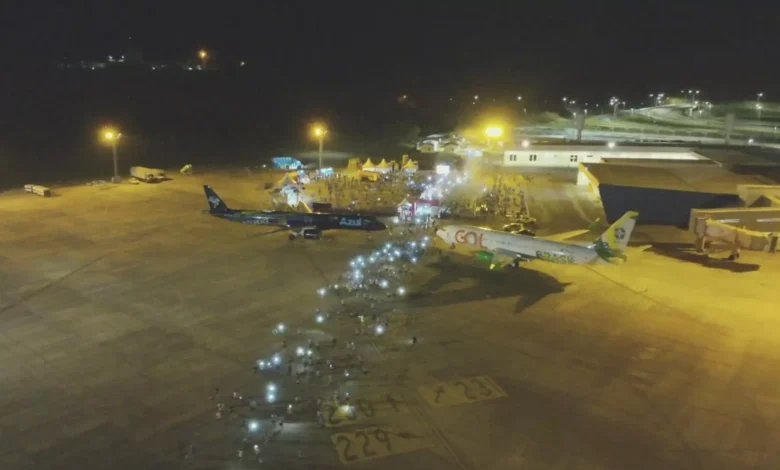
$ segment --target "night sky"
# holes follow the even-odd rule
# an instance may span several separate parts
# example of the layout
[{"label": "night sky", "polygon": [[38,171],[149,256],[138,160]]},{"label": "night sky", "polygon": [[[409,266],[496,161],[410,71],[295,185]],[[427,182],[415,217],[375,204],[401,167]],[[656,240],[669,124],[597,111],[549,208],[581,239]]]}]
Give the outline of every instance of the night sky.
[{"label": "night sky", "polygon": [[[1,186],[36,179],[105,174],[112,169],[95,131],[107,123],[123,130],[122,165],[159,166],[198,162],[221,163],[256,161],[312,148],[308,127],[316,120],[329,125],[329,148],[368,155],[394,155],[404,151],[392,145],[415,128],[426,134],[472,125],[483,116],[507,115],[510,126],[538,111],[562,112],[561,97],[605,105],[614,94],[635,107],[651,93],[678,94],[681,89],[700,89],[703,101],[750,100],[764,91],[764,102],[779,101],[780,35],[778,2],[672,2],[658,1],[572,2],[508,1],[493,2],[375,1],[231,1],[187,2],[132,0],[33,1],[11,0],[0,2],[0,142]],[[204,74],[175,68],[163,73],[142,67],[93,71],[57,68],[55,64],[105,60],[108,54],[120,54],[131,45],[141,49],[146,61],[179,63],[195,59],[198,49],[207,48],[220,70]],[[404,93],[411,98],[400,105],[396,99]],[[479,106],[471,106],[474,94],[480,95]]]},{"label": "night sky", "polygon": [[435,93],[494,93],[537,92],[541,94],[596,95],[618,93],[625,96],[698,87],[715,97],[748,99],[760,90],[772,96],[780,60],[780,32],[777,21],[780,10],[776,2],[674,2],[660,1],[568,2],[506,1],[497,2],[375,1],[348,2],[332,1],[221,1],[199,2],[91,0],[78,2],[5,2],[0,27],[14,53],[5,57],[32,66],[65,59],[101,58],[133,38],[149,60],[172,60],[190,56],[201,46],[213,51],[222,63],[246,59],[280,87],[304,87],[309,91],[362,88],[384,92]]}]

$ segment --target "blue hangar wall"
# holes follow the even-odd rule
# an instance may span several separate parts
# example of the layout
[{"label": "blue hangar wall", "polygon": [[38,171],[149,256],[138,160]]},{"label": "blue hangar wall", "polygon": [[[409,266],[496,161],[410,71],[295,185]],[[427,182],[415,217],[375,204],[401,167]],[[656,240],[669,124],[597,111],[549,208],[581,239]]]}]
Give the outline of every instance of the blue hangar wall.
[{"label": "blue hangar wall", "polygon": [[711,208],[734,207],[742,205],[740,199],[737,194],[723,194],[626,186],[606,184],[599,184],[598,188],[607,219],[611,223],[617,220],[627,211],[634,210],[639,212],[638,222],[642,224],[671,225],[687,227],[690,216],[690,211],[695,208]]}]

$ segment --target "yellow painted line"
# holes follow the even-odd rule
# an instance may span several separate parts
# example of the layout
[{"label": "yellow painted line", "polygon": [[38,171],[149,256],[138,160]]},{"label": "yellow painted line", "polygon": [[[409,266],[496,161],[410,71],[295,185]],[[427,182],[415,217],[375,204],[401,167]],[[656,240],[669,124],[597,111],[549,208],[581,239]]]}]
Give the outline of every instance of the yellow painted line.
[{"label": "yellow painted line", "polygon": [[359,424],[374,423],[392,418],[396,414],[409,412],[409,405],[400,395],[391,393],[376,394],[358,398],[353,398],[349,407],[344,405],[338,406],[333,403],[324,403],[320,408],[325,426],[331,428]]},{"label": "yellow painted line", "polygon": [[411,452],[436,446],[428,436],[407,432],[396,432],[392,428],[382,427],[369,427],[350,432],[341,432],[332,434],[331,439],[336,449],[337,455],[342,463],[349,464],[388,457],[394,455]]},{"label": "yellow painted line", "polygon": [[426,402],[433,407],[443,407],[452,406],[506,397],[507,395],[490,377],[484,376],[465,378],[418,387],[418,391]]}]

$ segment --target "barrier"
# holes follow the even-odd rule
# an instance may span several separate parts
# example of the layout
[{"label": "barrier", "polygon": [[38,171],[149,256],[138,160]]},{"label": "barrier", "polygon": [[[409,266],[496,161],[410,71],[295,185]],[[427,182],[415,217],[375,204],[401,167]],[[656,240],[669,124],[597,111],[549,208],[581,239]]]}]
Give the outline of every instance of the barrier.
[{"label": "barrier", "polygon": [[25,191],[43,197],[51,197],[51,192],[50,188],[40,185],[26,184],[24,187]]}]

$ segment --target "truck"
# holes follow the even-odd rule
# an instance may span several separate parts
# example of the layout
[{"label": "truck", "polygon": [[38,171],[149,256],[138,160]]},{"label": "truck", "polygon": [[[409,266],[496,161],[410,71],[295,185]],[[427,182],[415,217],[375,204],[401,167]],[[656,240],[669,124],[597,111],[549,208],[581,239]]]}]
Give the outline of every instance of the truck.
[{"label": "truck", "polygon": [[139,166],[134,166],[130,168],[130,172],[131,176],[141,181],[148,183],[154,183],[162,181],[166,179],[165,172],[164,170],[160,169],[143,167]]}]

